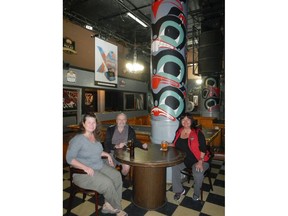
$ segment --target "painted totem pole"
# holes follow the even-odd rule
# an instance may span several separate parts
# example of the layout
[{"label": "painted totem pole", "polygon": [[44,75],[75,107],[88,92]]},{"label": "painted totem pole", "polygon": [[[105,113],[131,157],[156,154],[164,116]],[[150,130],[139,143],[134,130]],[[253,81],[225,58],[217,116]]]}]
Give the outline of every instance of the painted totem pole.
[{"label": "painted totem pole", "polygon": [[214,117],[219,118],[220,108],[220,94],[219,77],[210,75],[211,76],[206,76],[201,78],[203,79],[202,86],[201,105],[201,116],[210,117]]},{"label": "painted totem pole", "polygon": [[179,125],[178,117],[185,112],[186,84],[187,74],[186,61],[186,38],[187,16],[187,0],[155,0],[152,6],[152,34],[151,57],[151,87],[153,99],[153,103],[151,111],[151,124],[152,128],[151,135],[152,142],[159,144],[162,140],[173,141],[175,133]]}]

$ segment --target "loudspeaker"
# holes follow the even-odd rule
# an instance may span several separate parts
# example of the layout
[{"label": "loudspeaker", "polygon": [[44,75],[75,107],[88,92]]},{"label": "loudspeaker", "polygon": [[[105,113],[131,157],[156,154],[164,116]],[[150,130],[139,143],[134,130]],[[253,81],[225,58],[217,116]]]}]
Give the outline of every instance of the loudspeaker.
[{"label": "loudspeaker", "polygon": [[222,34],[220,30],[211,30],[213,31],[208,31],[204,32],[200,35],[199,44],[199,57],[198,55],[199,68],[198,73],[205,76],[206,75],[211,75],[219,73],[221,73],[222,67],[222,61],[224,46]]}]

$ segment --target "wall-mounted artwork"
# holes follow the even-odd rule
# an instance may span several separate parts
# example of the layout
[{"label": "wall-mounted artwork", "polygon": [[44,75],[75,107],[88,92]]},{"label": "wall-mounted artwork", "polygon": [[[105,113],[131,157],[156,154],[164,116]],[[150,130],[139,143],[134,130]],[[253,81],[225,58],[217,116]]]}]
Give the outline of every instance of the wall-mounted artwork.
[{"label": "wall-mounted artwork", "polygon": [[96,107],[96,103],[97,93],[95,92],[91,92],[93,91],[89,92],[85,91],[83,101],[84,99],[84,103],[83,105],[85,106],[82,106],[82,113],[96,112],[97,111]]},{"label": "wall-mounted artwork", "polygon": [[78,91],[77,90],[69,89],[63,89],[63,110],[77,110]]},{"label": "wall-mounted artwork", "polygon": [[98,85],[104,86],[117,87],[118,79],[118,51],[117,46],[95,37],[95,84]]}]

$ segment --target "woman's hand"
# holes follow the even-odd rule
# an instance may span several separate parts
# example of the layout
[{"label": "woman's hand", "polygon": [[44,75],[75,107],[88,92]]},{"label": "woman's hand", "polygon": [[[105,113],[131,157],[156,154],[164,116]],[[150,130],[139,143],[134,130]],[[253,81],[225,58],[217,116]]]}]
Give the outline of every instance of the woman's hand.
[{"label": "woman's hand", "polygon": [[145,149],[149,148],[148,147],[147,143],[144,143],[143,145],[142,143],[142,147]]},{"label": "woman's hand", "polygon": [[106,152],[103,151],[101,154],[101,157],[107,157],[107,162],[108,160],[109,165],[114,167],[114,163],[112,158],[110,154]]},{"label": "woman's hand", "polygon": [[112,157],[109,155],[111,154],[107,155],[107,159],[110,166],[114,167],[114,163]]},{"label": "woman's hand", "polygon": [[94,174],[94,170],[92,168],[88,167],[83,170],[90,176],[93,176]]},{"label": "woman's hand", "polygon": [[196,171],[199,172],[203,172],[203,164],[202,160],[199,160],[195,165]]},{"label": "woman's hand", "polygon": [[74,159],[73,160],[72,158],[71,165],[77,168],[85,171],[89,176],[93,176],[94,175],[94,171],[93,169],[89,167],[84,164],[80,163],[78,160]]}]

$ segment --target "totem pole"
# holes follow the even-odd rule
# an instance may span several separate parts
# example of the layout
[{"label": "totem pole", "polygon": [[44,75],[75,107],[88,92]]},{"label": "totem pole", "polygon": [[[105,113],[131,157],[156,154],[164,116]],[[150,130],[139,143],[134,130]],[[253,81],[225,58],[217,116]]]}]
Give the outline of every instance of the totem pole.
[{"label": "totem pole", "polygon": [[160,144],[163,139],[172,143],[176,131],[179,125],[179,121],[178,119],[185,111],[186,85],[187,73],[186,60],[186,39],[187,17],[187,0],[154,0],[152,7],[152,34],[151,57],[151,87],[153,99],[153,105],[151,111],[151,124],[152,128],[151,135],[151,139],[153,143]]},{"label": "totem pole", "polygon": [[210,76],[205,76],[201,78],[203,79],[202,86],[201,103],[200,108],[201,106],[201,116],[210,117],[214,117],[219,118],[220,108],[220,95],[219,78],[218,76],[208,75]]}]

